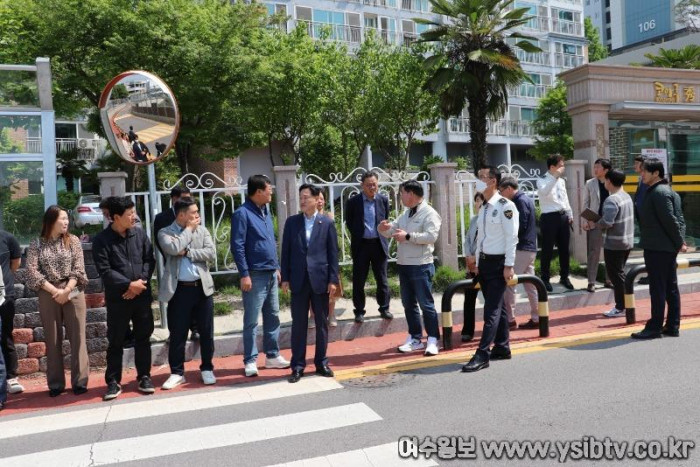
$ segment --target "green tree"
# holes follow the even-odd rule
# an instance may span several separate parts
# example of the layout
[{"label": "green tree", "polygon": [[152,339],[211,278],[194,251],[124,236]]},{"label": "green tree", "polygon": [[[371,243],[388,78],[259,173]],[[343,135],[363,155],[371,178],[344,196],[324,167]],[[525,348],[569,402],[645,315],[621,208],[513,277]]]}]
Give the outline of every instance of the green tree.
[{"label": "green tree", "polygon": [[239,150],[252,144],[251,136],[241,123],[245,110],[240,108],[241,94],[249,88],[244,84],[256,78],[248,74],[264,56],[257,52],[261,37],[268,34],[265,8],[259,4],[213,0],[192,1],[188,0],[4,0],[0,9],[0,27],[0,37],[0,44],[9,43],[11,47],[0,47],[0,63],[32,63],[38,55],[51,57],[54,82],[54,104],[58,114],[69,116],[91,109],[94,115],[102,88],[115,75],[128,69],[142,69],[154,72],[167,82],[177,97],[181,114],[180,134],[176,150],[181,171],[187,172],[191,158],[200,156],[207,147],[207,157],[214,159],[226,156],[236,156]]},{"label": "green tree", "polygon": [[370,99],[377,115],[370,127],[374,147],[385,154],[388,169],[405,170],[408,164],[411,147],[418,133],[427,134],[435,132],[440,114],[439,101],[436,94],[426,92],[425,88],[431,71],[424,66],[425,47],[398,48],[382,45],[379,51],[377,66],[373,73],[374,83]]},{"label": "green tree", "polygon": [[121,99],[129,97],[129,94],[127,89],[125,85],[123,84],[118,84],[113,87],[112,91],[111,98],[116,99]]},{"label": "green tree", "polygon": [[574,149],[571,118],[567,111],[567,89],[563,82],[558,83],[539,101],[533,126],[535,133],[535,145],[529,152],[538,159],[543,160],[549,155],[558,153],[568,159],[572,158]]},{"label": "green tree", "polygon": [[80,158],[79,150],[76,148],[61,151],[56,156],[56,161],[60,169],[60,173],[64,177],[66,184],[66,191],[70,192],[74,192],[74,180],[80,178],[88,173],[87,165],[86,161]]},{"label": "green tree", "polygon": [[467,103],[470,126],[470,134],[474,171],[486,163],[487,135],[487,119],[497,119],[503,116],[507,108],[508,90],[529,79],[524,72],[516,55],[516,47],[528,52],[541,52],[530,40],[534,39],[514,31],[526,23],[532,18],[526,15],[528,8],[511,8],[515,0],[430,0],[433,14],[446,16],[447,21],[441,22],[417,19],[416,22],[427,24],[432,28],[421,34],[421,41],[436,44],[435,54],[426,58],[426,66],[436,66],[429,80],[428,88],[439,95],[441,111],[444,117],[459,115]]},{"label": "green tree", "polygon": [[589,43],[588,46],[588,62],[594,62],[608,57],[608,50],[601,42],[598,29],[594,26],[589,16],[584,19],[584,34]]},{"label": "green tree", "polygon": [[680,49],[668,49],[660,48],[658,55],[648,53],[644,56],[651,61],[650,66],[667,68],[688,69],[700,69],[700,45],[690,44]]},{"label": "green tree", "polygon": [[681,0],[676,3],[674,10],[676,18],[675,17],[677,23],[685,24],[687,28],[694,32],[700,31],[700,0]]}]

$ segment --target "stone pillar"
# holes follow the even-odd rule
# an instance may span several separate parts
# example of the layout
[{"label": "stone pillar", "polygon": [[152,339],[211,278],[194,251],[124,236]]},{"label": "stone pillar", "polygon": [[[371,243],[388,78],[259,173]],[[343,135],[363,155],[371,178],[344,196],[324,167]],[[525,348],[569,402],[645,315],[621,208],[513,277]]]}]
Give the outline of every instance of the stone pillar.
[{"label": "stone pillar", "polygon": [[588,162],[583,160],[568,160],[566,164],[565,179],[567,192],[572,210],[573,218],[573,231],[570,242],[570,252],[573,258],[581,263],[587,262],[587,240],[586,231],[583,230],[582,225],[583,219],[579,216],[583,209],[583,193],[586,179],[585,172],[588,167]]},{"label": "stone pillar", "polygon": [[437,140],[432,143],[432,154],[441,157],[444,161],[448,160],[446,141],[447,133],[447,124],[445,119],[440,119],[438,123],[438,127]]},{"label": "stone pillar", "polygon": [[366,145],[364,150],[361,155],[360,162],[360,166],[364,168],[369,171],[373,168],[373,155],[372,150],[370,145]]},{"label": "stone pillar", "polygon": [[438,212],[442,219],[440,234],[435,246],[438,259],[441,265],[445,265],[458,270],[457,221],[456,191],[455,178],[457,163],[437,163],[429,166],[431,178],[434,183],[432,193],[432,205]]},{"label": "stone pillar", "polygon": [[300,166],[294,165],[292,166],[273,166],[275,177],[276,204],[278,223],[278,241],[281,246],[285,222],[288,217],[299,212],[299,202],[297,182],[297,172]]},{"label": "stone pillar", "polygon": [[585,173],[589,178],[592,176],[593,162],[600,158],[610,158],[609,139],[609,124],[608,119],[609,105],[605,104],[589,104],[577,108],[571,112],[574,143],[574,159],[586,162]]},{"label": "stone pillar", "polygon": [[126,192],[126,184],[127,174],[124,172],[102,172],[98,173],[98,177],[100,185],[100,197],[105,198],[111,196],[124,196]]}]

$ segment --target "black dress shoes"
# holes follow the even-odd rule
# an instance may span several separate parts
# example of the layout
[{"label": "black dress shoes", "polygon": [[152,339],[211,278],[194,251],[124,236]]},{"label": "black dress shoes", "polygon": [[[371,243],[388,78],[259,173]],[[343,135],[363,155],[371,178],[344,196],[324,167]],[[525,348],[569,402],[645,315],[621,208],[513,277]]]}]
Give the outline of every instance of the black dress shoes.
[{"label": "black dress shoes", "polygon": [[508,360],[512,358],[512,356],[511,351],[506,349],[500,348],[493,348],[491,352],[490,359],[491,360]]},{"label": "black dress shoes", "polygon": [[73,393],[76,395],[80,395],[88,392],[88,391],[87,387],[83,386],[77,386],[73,388]]},{"label": "black dress shoes", "polygon": [[380,310],[379,312],[381,317],[386,320],[391,320],[393,319],[393,315],[390,311],[386,310]]},{"label": "black dress shoes", "polygon": [[333,371],[328,366],[324,366],[322,367],[317,367],[315,373],[316,374],[325,377],[333,377],[334,375]]},{"label": "black dress shoes", "polygon": [[652,331],[647,329],[643,329],[645,330],[631,334],[631,338],[636,339],[645,340],[652,339],[661,338],[662,336],[661,332]]},{"label": "black dress shoes", "polygon": [[521,323],[518,327],[518,329],[539,329],[539,323],[535,322],[531,319],[524,323]]},{"label": "black dress shoes", "polygon": [[364,315],[358,314],[356,314],[354,320],[356,323],[360,323],[360,324],[364,322]]},{"label": "black dress shoes", "polygon": [[477,352],[472,358],[469,362],[462,367],[462,372],[475,372],[485,368],[489,368],[489,362],[488,358],[482,355],[481,353]]},{"label": "black dress shoes", "polygon": [[665,325],[662,329],[661,333],[665,336],[674,337],[679,337],[679,331],[678,329],[670,328],[666,326]]},{"label": "black dress shoes", "polygon": [[63,393],[64,391],[64,389],[49,389],[49,396],[52,397],[56,397]]},{"label": "black dress shoes", "polygon": [[569,290],[573,290],[574,288],[573,284],[572,284],[568,278],[561,280],[559,283]]},{"label": "black dress shoes", "polygon": [[293,370],[291,374],[288,378],[289,383],[296,383],[302,378],[304,373],[303,370]]},{"label": "black dress shoes", "polygon": [[464,342],[468,342],[472,340],[473,339],[473,335],[469,334],[462,334],[461,337],[461,341]]},{"label": "black dress shoes", "polygon": [[544,281],[544,283],[545,287],[548,292],[553,292],[553,288],[550,282],[548,281]]}]

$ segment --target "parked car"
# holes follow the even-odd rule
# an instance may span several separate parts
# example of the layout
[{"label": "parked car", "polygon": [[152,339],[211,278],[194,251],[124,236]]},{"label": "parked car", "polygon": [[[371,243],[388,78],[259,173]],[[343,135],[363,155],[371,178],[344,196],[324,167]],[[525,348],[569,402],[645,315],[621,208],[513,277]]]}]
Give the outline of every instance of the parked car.
[{"label": "parked car", "polygon": [[103,225],[103,215],[99,206],[101,199],[99,195],[82,195],[79,199],[77,204],[72,213],[73,223],[77,228],[81,228],[87,225]]}]

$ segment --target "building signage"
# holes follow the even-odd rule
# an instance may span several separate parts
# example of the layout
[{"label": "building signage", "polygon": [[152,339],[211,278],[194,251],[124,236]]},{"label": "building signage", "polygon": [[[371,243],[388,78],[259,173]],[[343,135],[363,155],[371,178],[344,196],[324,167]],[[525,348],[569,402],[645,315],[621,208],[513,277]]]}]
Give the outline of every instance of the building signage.
[{"label": "building signage", "polygon": [[668,86],[660,82],[656,81],[653,83],[655,92],[654,101],[662,103],[692,103],[696,102],[696,95],[695,88],[691,86],[682,86],[677,83],[673,83]]},{"label": "building signage", "polygon": [[663,164],[666,176],[668,173],[668,158],[667,149],[663,148],[642,148],[640,154],[646,158],[651,158],[658,159]]}]

